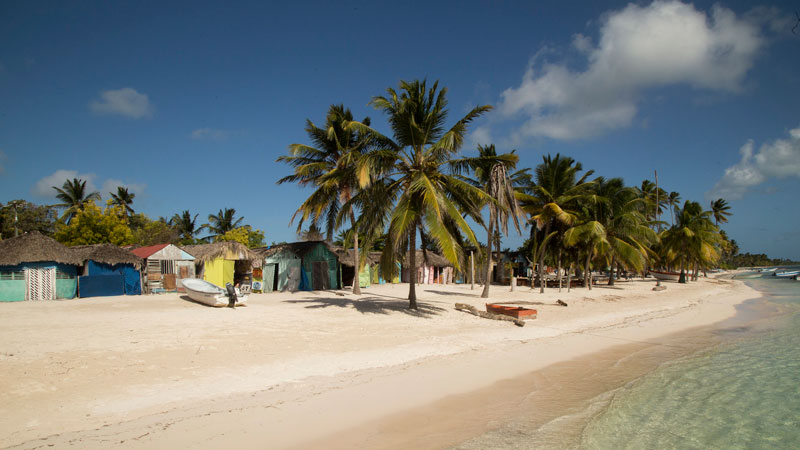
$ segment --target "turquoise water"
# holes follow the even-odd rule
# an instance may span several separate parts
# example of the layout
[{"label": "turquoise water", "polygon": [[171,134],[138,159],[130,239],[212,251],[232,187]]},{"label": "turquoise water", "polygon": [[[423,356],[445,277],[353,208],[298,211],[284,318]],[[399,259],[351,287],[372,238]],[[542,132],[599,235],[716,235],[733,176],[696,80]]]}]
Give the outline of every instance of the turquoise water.
[{"label": "turquoise water", "polygon": [[733,339],[685,358],[664,364],[651,373],[617,390],[602,411],[594,415],[582,431],[577,448],[588,449],[695,448],[699,449],[772,448],[800,449],[800,282],[766,277],[746,282],[766,294],[765,301],[779,306],[784,313],[764,327],[744,333],[744,337]]}]

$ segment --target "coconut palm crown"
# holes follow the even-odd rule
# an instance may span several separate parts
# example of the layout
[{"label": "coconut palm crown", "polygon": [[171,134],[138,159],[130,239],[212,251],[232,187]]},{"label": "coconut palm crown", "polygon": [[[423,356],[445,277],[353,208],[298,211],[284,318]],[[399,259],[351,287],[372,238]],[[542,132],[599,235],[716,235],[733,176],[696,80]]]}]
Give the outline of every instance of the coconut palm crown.
[{"label": "coconut palm crown", "polygon": [[96,192],[87,193],[86,186],[87,181],[75,178],[74,179],[65,181],[61,188],[53,186],[53,188],[57,193],[56,198],[62,202],[53,206],[66,208],[61,218],[64,222],[68,224],[78,211],[83,210],[85,202],[92,201],[96,201],[101,199],[100,193]]}]

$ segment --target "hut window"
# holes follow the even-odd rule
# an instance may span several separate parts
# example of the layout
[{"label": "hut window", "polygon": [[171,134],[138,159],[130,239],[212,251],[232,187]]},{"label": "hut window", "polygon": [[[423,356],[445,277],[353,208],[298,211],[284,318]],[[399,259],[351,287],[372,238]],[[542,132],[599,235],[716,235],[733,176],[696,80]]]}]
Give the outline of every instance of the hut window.
[{"label": "hut window", "polygon": [[25,275],[23,270],[17,270],[15,271],[4,271],[0,272],[0,280],[25,280]]},{"label": "hut window", "polygon": [[67,273],[62,271],[58,269],[56,269],[56,279],[74,279],[76,278],[74,274]]},{"label": "hut window", "polygon": [[161,266],[161,273],[164,274],[175,274],[175,261],[171,260],[162,260],[161,262],[160,260]]}]

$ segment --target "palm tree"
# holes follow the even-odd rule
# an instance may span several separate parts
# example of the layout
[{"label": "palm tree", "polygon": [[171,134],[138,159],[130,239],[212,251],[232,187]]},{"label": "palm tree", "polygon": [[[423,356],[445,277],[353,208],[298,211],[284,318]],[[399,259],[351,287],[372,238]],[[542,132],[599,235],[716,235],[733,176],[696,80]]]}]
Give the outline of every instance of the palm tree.
[{"label": "palm tree", "polygon": [[625,187],[622,178],[605,179],[601,177],[595,180],[594,192],[596,197],[593,209],[593,215],[603,229],[602,243],[604,247],[602,252],[608,261],[611,269],[608,285],[614,285],[614,266],[620,264],[626,268],[643,272],[650,250],[649,246],[657,241],[657,235],[649,226],[644,214],[645,206],[645,200],[640,197],[634,189]]},{"label": "palm tree", "polygon": [[677,211],[677,222],[675,226],[662,233],[662,241],[667,261],[678,261],[680,265],[680,272],[679,283],[686,283],[685,269],[687,263],[691,263],[703,265],[711,264],[719,258],[718,245],[722,240],[717,227],[711,220],[712,212],[703,210],[699,203],[687,200],[681,210]]},{"label": "palm tree", "polygon": [[483,225],[487,232],[487,244],[486,281],[481,297],[488,298],[493,263],[492,258],[492,237],[502,229],[503,233],[508,234],[508,220],[510,216],[518,233],[521,233],[519,218],[523,213],[516,198],[515,181],[519,182],[523,180],[529,181],[529,176],[525,179],[526,171],[521,171],[509,176],[508,171],[515,168],[519,158],[513,150],[509,153],[497,155],[495,146],[492,144],[485,146],[478,145],[479,156],[472,158],[468,158],[455,164],[465,164],[474,170],[474,180],[464,180],[483,190],[489,197],[485,203],[488,207],[489,215],[488,225]]},{"label": "palm tree", "polygon": [[562,157],[558,153],[554,158],[549,155],[543,157],[543,162],[534,169],[534,179],[535,183],[532,189],[532,194],[519,194],[522,209],[530,214],[538,229],[544,230],[537,252],[538,272],[540,283],[540,293],[544,293],[544,258],[548,243],[560,230],[550,231],[556,228],[573,225],[576,221],[576,209],[579,201],[585,198],[586,190],[592,183],[585,180],[595,172],[591,171],[585,172],[579,179],[577,175],[582,169],[582,165],[569,157]]},{"label": "palm tree", "polygon": [[[347,126],[353,119],[352,113],[342,105],[332,105],[327,114],[325,128],[319,128],[307,119],[306,131],[314,146],[299,144],[290,144],[290,154],[277,159],[294,166],[294,174],[280,179],[277,183],[296,182],[302,186],[312,186],[316,189],[299,208],[292,219],[301,214],[298,226],[298,233],[302,228],[303,222],[310,218],[314,227],[321,221],[325,221],[327,240],[331,241],[335,230],[340,224],[342,217],[347,217],[353,229],[356,225],[355,212],[349,202],[358,190],[368,184],[368,180],[359,177],[357,170],[357,162],[364,153],[369,150],[372,143],[369,133],[363,133]],[[359,254],[359,240],[358,233],[353,233],[354,266],[360,270],[363,261]],[[353,282],[353,294],[361,295],[359,283]],[[366,126],[370,126],[370,120],[367,116],[362,122]]]},{"label": "palm tree", "polygon": [[234,221],[235,209],[231,208],[225,208],[224,210],[220,209],[217,215],[208,215],[208,223],[203,225],[203,227],[208,229],[210,233],[210,238],[214,238],[223,235],[229,231],[239,227],[244,218],[242,216]]},{"label": "palm tree", "polygon": [[57,193],[56,198],[63,202],[53,206],[66,208],[61,218],[67,225],[77,212],[83,210],[85,202],[100,200],[101,196],[98,192],[86,193],[86,181],[75,178],[71,180],[66,180],[60,188],[53,186]]},{"label": "palm tree", "polygon": [[728,217],[732,215],[730,211],[731,208],[728,204],[726,200],[720,198],[716,200],[711,202],[711,210],[716,224],[728,222]]},{"label": "palm tree", "polygon": [[675,210],[680,204],[680,194],[674,191],[669,193],[667,197],[667,204],[669,207],[671,215],[671,225],[674,226]]},{"label": "palm tree", "polygon": [[168,223],[177,229],[182,238],[184,244],[192,243],[196,234],[203,228],[196,228],[196,221],[199,214],[195,214],[193,218],[188,210],[184,210],[180,215],[175,213]]},{"label": "palm tree", "polygon": [[134,193],[129,193],[128,188],[124,188],[119,186],[116,194],[112,193],[108,193],[112,196],[112,204],[118,205],[122,207],[126,218],[130,214],[134,214],[134,209],[130,206],[133,202],[135,195]]},{"label": "palm tree", "polygon": [[374,174],[379,180],[352,200],[364,207],[362,226],[366,231],[388,222],[389,239],[381,261],[383,274],[396,272],[394,263],[404,251],[408,251],[408,261],[410,269],[409,308],[416,309],[416,243],[418,230],[425,230],[435,242],[438,249],[458,270],[463,266],[463,251],[455,230],[461,231],[475,246],[477,242],[473,232],[462,216],[462,211],[478,217],[478,208],[487,198],[485,193],[446,171],[446,167],[462,145],[469,123],[492,107],[478,105],[447,130],[444,125],[447,118],[446,87],[439,90],[437,81],[429,90],[426,81],[415,80],[411,82],[400,81],[400,92],[387,88],[387,96],[374,97],[369,103],[388,114],[393,140],[361,123],[350,123],[352,128],[372,135],[384,148],[368,153],[359,163],[359,174]]}]

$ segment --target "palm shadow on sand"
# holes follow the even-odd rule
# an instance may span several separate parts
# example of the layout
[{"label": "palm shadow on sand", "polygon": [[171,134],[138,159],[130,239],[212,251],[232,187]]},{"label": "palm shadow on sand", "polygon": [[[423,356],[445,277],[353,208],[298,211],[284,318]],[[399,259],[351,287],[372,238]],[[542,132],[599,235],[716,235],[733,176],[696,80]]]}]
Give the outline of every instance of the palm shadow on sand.
[{"label": "palm shadow on sand", "polygon": [[418,310],[413,310],[408,308],[408,301],[402,299],[392,300],[388,300],[374,296],[365,296],[356,300],[347,298],[337,298],[325,297],[309,299],[285,300],[286,303],[305,304],[305,308],[312,309],[335,307],[344,308],[352,308],[363,314],[388,314],[392,312],[399,312],[413,316],[422,318],[431,317],[442,314],[446,309],[418,301]]}]

